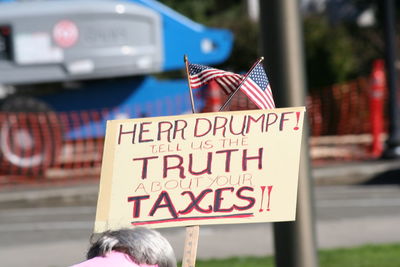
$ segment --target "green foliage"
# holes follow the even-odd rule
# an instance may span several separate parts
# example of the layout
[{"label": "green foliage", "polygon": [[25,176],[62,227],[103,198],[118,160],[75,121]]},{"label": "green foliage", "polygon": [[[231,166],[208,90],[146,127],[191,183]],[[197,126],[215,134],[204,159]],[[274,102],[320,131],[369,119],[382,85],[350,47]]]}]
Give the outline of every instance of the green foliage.
[{"label": "green foliage", "polygon": [[[328,22],[326,14],[311,14],[304,18],[304,27],[305,53],[307,72],[308,88],[316,89],[353,79],[359,76],[369,75],[372,61],[377,58],[383,58],[383,39],[381,26],[362,28],[358,27],[355,22],[342,22],[332,25]],[[221,1],[213,0],[160,0],[166,5],[195,21],[210,27],[223,28],[231,30],[235,38],[232,54],[226,62],[216,67],[237,72],[247,71],[260,55],[261,40],[258,23],[253,22],[248,19],[246,1],[242,0]],[[370,0],[352,0],[359,8],[370,5]]]},{"label": "green foliage", "polygon": [[241,0],[222,1],[212,0],[161,0],[161,2],[178,12],[184,15],[197,22],[210,26],[210,19],[213,20],[222,14],[228,12],[229,14],[231,8],[241,4]]},{"label": "green foliage", "polygon": [[[378,23],[374,26],[364,28],[357,25],[355,21],[344,21],[338,22],[334,25],[328,22],[327,15],[323,14],[316,15],[314,14],[304,18],[304,35],[306,55],[307,76],[309,87],[314,89],[351,80],[357,77],[369,75],[371,69],[372,61],[378,58],[383,58],[384,54],[384,47],[382,30],[382,26]],[[367,1],[361,0],[352,0],[356,5],[360,7],[367,4]]]},{"label": "green foliage", "polygon": [[200,260],[196,262],[196,266],[199,267],[257,267],[261,266],[266,267],[272,266],[271,267],[275,266],[274,262],[272,257],[236,257],[234,258],[225,259],[205,260]]},{"label": "green foliage", "polygon": [[315,16],[304,20],[304,27],[306,56],[307,74],[308,81],[311,88],[327,86],[339,82],[345,81],[354,76],[357,66],[357,62],[354,56],[355,53],[351,37],[343,26],[339,25],[335,27],[331,27],[328,23],[325,17]]},{"label": "green foliage", "polygon": [[238,72],[248,70],[259,56],[259,42],[258,25],[250,20],[247,15],[246,6],[246,1],[240,0],[223,1],[211,0],[162,0],[162,2],[176,11],[201,24],[211,27],[229,29],[234,34],[234,45],[232,53],[229,59],[221,65],[217,67]]},{"label": "green foliage", "polygon": [[[395,267],[400,266],[400,244],[389,244],[385,245],[367,245],[355,248],[343,249],[323,250],[319,252],[319,261],[321,267],[335,267],[339,266],[344,267]],[[273,257],[238,257],[234,258],[209,260],[199,260],[195,263],[197,267],[272,267],[275,266]]]},{"label": "green foliage", "polygon": [[391,267],[400,266],[400,244],[392,244],[390,245],[368,245],[356,248],[346,249],[325,250],[320,253],[320,266],[323,267],[348,266],[355,267]]}]

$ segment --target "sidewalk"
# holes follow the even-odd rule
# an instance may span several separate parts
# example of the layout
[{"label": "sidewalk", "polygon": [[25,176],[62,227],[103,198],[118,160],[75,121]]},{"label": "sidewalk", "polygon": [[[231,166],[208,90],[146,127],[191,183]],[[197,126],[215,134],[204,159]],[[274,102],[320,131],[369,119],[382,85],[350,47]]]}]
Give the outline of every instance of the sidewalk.
[{"label": "sidewalk", "polygon": [[[25,186],[21,185],[2,189],[0,192],[0,205],[4,207],[9,205],[16,206],[32,206],[39,205],[44,202],[49,203],[49,202],[70,204],[87,203],[96,203],[98,193],[99,181],[96,177],[92,179],[87,179],[80,183],[75,181],[72,185],[67,183],[41,186]],[[400,183],[400,179],[396,180],[399,176],[395,173],[400,172],[400,160],[382,160],[335,164],[313,168],[312,173],[315,186],[343,185],[360,184],[371,183],[384,184],[390,182]]]},{"label": "sidewalk", "polygon": [[[400,172],[400,159],[396,159],[392,160],[376,160],[355,162],[347,163],[335,164],[319,167],[314,167],[312,171],[314,181],[316,185],[341,185],[362,184],[366,183],[370,184],[374,183],[379,184],[391,183],[394,177],[393,176],[396,172]],[[395,183],[400,184],[400,180],[400,176],[394,175],[399,177]]]}]

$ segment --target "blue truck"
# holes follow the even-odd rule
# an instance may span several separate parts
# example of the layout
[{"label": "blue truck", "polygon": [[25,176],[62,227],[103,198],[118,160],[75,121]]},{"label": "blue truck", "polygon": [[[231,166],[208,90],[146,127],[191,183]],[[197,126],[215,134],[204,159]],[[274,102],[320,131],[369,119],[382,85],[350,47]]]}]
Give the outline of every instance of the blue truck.
[{"label": "blue truck", "polygon": [[[208,28],[189,19],[157,1],[151,0],[58,0],[30,1],[0,0],[0,97],[2,98],[0,108],[0,161],[21,169],[32,168],[36,166],[47,167],[56,158],[60,139],[67,140],[104,137],[105,130],[88,131],[89,128],[104,129],[106,120],[118,118],[131,118],[147,116],[166,116],[192,112],[186,76],[179,79],[163,79],[153,76],[165,72],[184,69],[183,56],[186,54],[191,62],[208,65],[220,64],[230,56],[233,43],[233,36],[228,30]],[[109,110],[97,119],[92,119],[78,126],[64,128],[57,125],[57,119],[35,120],[39,124],[43,122],[42,128],[51,128],[52,134],[47,136],[39,145],[33,142],[35,131],[29,128],[29,123],[17,126],[16,114],[26,113],[54,114],[84,110],[105,110]],[[145,108],[145,103],[161,103],[158,108]],[[179,99],[178,103],[174,103],[168,107],[164,104],[169,99]],[[204,104],[199,98],[196,102],[198,110]]]}]

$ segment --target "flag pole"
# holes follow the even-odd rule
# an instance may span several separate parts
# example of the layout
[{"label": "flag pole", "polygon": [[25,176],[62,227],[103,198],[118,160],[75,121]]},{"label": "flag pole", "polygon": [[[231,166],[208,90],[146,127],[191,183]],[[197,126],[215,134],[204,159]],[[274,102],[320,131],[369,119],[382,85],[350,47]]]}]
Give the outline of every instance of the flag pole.
[{"label": "flag pole", "polygon": [[188,58],[187,55],[184,55],[184,60],[186,68],[187,77],[189,90],[190,92],[190,96],[192,111],[193,114],[196,113],[194,103],[193,91],[191,87],[190,78],[188,62]]},{"label": "flag pole", "polygon": [[264,59],[264,57],[260,57],[258,60],[245,75],[243,79],[233,93],[229,95],[228,99],[227,100],[224,104],[220,109],[219,111],[220,111],[224,110],[226,106],[230,103],[233,97],[239,90],[243,84],[247,79],[248,77],[257,65],[261,63]]}]

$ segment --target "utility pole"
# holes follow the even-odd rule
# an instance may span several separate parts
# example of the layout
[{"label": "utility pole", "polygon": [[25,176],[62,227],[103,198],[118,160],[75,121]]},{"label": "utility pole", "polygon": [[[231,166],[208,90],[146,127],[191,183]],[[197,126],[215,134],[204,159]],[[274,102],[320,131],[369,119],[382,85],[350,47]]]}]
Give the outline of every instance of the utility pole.
[{"label": "utility pole", "polygon": [[395,27],[395,0],[384,0],[383,3],[385,46],[385,55],[386,77],[388,89],[388,110],[389,120],[388,139],[386,143],[387,146],[383,154],[383,157],[388,158],[400,158],[400,117],[398,103],[398,99],[399,97],[397,87],[397,78],[395,65],[396,57]]},{"label": "utility pole", "polygon": [[[275,100],[277,107],[305,106],[306,88],[302,25],[298,1],[292,0],[272,0],[264,1],[260,0],[260,19],[262,35],[262,44],[266,70],[269,76]],[[274,224],[275,259],[278,267],[318,267],[318,261],[316,243],[313,191],[313,187],[310,167],[307,119],[305,122],[301,152],[296,222],[279,222]]]}]

